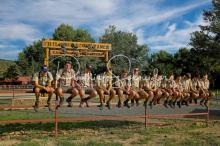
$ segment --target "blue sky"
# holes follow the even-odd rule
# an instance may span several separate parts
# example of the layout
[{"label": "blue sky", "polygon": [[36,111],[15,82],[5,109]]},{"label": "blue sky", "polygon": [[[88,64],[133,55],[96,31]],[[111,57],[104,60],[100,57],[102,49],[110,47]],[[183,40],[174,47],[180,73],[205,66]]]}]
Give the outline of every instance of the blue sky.
[{"label": "blue sky", "polygon": [[198,25],[206,25],[202,17],[202,13],[204,9],[210,9],[212,5],[210,0],[1,0],[0,11],[0,59],[16,60],[18,52],[22,51],[24,47],[42,38],[50,38],[55,28],[62,23],[65,23],[71,25],[75,28],[83,28],[88,30],[97,41],[104,31],[109,25],[115,25],[118,29],[135,33],[138,37],[138,44],[147,44],[150,48],[151,52],[156,52],[159,50],[165,50],[171,53],[176,52],[181,47],[186,47],[190,48],[189,44],[190,33],[199,29]]}]

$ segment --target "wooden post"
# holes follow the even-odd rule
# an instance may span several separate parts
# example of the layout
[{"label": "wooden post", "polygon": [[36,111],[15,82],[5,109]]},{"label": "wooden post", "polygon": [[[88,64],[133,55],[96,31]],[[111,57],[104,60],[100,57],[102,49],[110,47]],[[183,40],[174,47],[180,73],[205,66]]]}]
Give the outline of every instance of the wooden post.
[{"label": "wooden post", "polygon": [[48,64],[49,58],[49,48],[45,48],[45,54],[44,63],[48,68],[49,62]]},{"label": "wooden post", "polygon": [[210,101],[208,101],[207,116],[207,120],[206,118],[207,122],[206,120],[207,126],[209,126],[209,120],[210,108]]},{"label": "wooden post", "polygon": [[58,102],[57,104],[58,100],[56,100],[55,103],[55,137],[57,137],[58,131]]},{"label": "wooden post", "polygon": [[145,106],[144,105],[145,109],[145,129],[147,126],[147,107]]}]

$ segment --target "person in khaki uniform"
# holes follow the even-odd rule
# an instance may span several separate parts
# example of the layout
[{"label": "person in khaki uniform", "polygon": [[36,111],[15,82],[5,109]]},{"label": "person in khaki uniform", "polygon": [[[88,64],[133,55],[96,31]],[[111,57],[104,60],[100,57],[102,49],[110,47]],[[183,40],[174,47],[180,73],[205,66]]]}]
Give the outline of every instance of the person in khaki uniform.
[{"label": "person in khaki uniform", "polygon": [[191,74],[189,73],[187,73],[183,79],[182,81],[183,89],[183,94],[184,98],[182,102],[182,105],[184,105],[188,106],[188,100],[189,102],[191,92],[190,92],[192,85],[191,78]]},{"label": "person in khaki uniform", "polygon": [[140,96],[141,96],[145,99],[144,104],[145,107],[147,107],[148,100],[150,103],[149,105],[151,106],[152,109],[152,101],[154,97],[153,89],[151,88],[153,88],[151,83],[152,83],[150,79],[151,78],[144,78],[143,80],[142,78],[141,85],[141,90],[142,88],[144,92],[143,93],[145,94],[140,94]]},{"label": "person in khaki uniform", "polygon": [[34,87],[33,91],[34,91],[36,97],[36,101],[34,107],[34,108],[37,113],[39,106],[39,101],[40,93],[48,93],[48,97],[47,104],[50,111],[52,111],[51,106],[51,99],[54,92],[54,90],[51,86],[51,82],[53,81],[53,77],[51,73],[48,71],[47,66],[43,65],[41,68],[41,71],[34,74],[33,79],[34,83]]},{"label": "person in khaki uniform", "polygon": [[90,65],[86,65],[85,71],[83,75],[82,74],[81,79],[80,81],[82,85],[84,94],[83,96],[85,96],[85,94],[88,94],[88,97],[82,99],[83,104],[85,102],[87,107],[89,107],[88,103],[88,99],[89,100],[97,96],[97,93],[95,89],[94,88],[92,77],[93,77],[92,74],[92,67]]},{"label": "person in khaki uniform", "polygon": [[107,102],[106,101],[106,106],[110,109],[111,106],[110,105],[111,100],[115,98],[115,94],[116,94],[112,86],[112,73],[111,69],[106,67],[104,73],[97,76],[96,83],[96,90],[99,96],[100,101],[100,105],[97,106],[101,108],[101,109],[103,108],[103,104],[105,100],[105,95],[109,95],[109,98]]},{"label": "person in khaki uniform", "polygon": [[169,94],[167,88],[167,80],[164,78],[161,82],[160,91],[161,89],[162,94],[160,99],[159,100],[163,98],[164,100],[164,102],[163,104],[166,108],[167,106],[167,98],[169,98]]},{"label": "person in khaki uniform", "polygon": [[65,61],[64,68],[62,69],[60,69],[56,75],[55,86],[57,96],[60,98],[60,101],[58,106],[61,106],[63,104],[64,98],[63,93],[70,93],[71,95],[72,96],[68,97],[66,101],[68,102],[68,107],[72,107],[72,103],[71,100],[76,96],[79,94],[78,89],[79,85],[76,80],[75,73],[75,72],[72,68],[72,63],[68,61],[66,63]]},{"label": "person in khaki uniform", "polygon": [[124,102],[124,106],[128,107],[129,109],[130,107],[129,103],[128,105],[129,100],[130,100],[134,99],[135,93],[132,89],[131,91],[131,78],[132,77],[128,76],[128,74],[127,70],[123,69],[121,73],[120,78],[117,79],[116,84],[116,92],[118,96],[119,100],[118,103],[118,107],[121,107],[121,102],[124,97],[125,94],[127,96],[125,97],[126,99]]},{"label": "person in khaki uniform", "polygon": [[159,104],[160,99],[162,95],[162,92],[160,88],[162,79],[162,74],[160,73],[158,74],[156,74],[151,78],[152,90],[154,93],[153,103],[154,105]]},{"label": "person in khaki uniform", "polygon": [[192,82],[190,90],[191,92],[191,97],[189,101],[191,104],[193,99],[194,101],[197,105],[197,100],[199,97],[199,87],[198,89],[199,85],[198,80],[199,79],[199,75],[194,75],[192,79]]},{"label": "person in khaki uniform", "polygon": [[208,74],[204,74],[201,80],[200,81],[200,95],[202,99],[200,102],[200,106],[201,105],[203,106],[204,104],[207,108],[208,107],[207,102],[208,104],[208,101],[212,95],[210,91],[209,90],[210,83],[208,78]]},{"label": "person in khaki uniform", "polygon": [[140,85],[141,79],[141,75],[139,75],[139,68],[134,68],[133,71],[131,79],[131,90],[133,90],[134,94],[134,99],[131,100],[131,106],[135,105],[134,104],[134,101],[136,101],[136,106],[140,105],[139,104],[139,100],[142,98],[145,98],[145,94],[146,94],[143,89],[142,91]]},{"label": "person in khaki uniform", "polygon": [[168,104],[172,109],[173,107],[174,93],[174,88],[175,84],[174,75],[172,74],[171,73],[168,77],[168,79],[166,83],[166,89],[169,95],[165,101],[164,104],[165,108],[167,103],[168,103]]},{"label": "person in khaki uniform", "polygon": [[181,80],[181,76],[180,75],[176,75],[175,83],[174,90],[174,98],[173,105],[174,107],[176,102],[180,109],[181,106],[181,102],[183,97],[183,86]]}]

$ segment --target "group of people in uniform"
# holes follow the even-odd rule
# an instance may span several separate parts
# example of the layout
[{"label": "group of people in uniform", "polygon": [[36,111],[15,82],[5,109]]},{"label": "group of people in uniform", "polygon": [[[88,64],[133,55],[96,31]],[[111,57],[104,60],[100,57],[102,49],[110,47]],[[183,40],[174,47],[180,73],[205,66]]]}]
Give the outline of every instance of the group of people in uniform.
[{"label": "group of people in uniform", "polygon": [[141,100],[143,100],[143,104],[145,107],[160,104],[161,101],[163,101],[163,105],[168,108],[169,107],[173,108],[176,106],[180,107],[184,105],[187,106],[194,101],[197,105],[198,99],[202,106],[207,106],[208,101],[212,95],[209,89],[209,81],[207,73],[201,76],[195,75],[191,76],[191,74],[187,73],[183,75],[175,75],[171,74],[167,77],[164,77],[160,72],[153,75],[149,77],[144,77],[140,75],[139,68],[134,68],[130,76],[127,70],[124,69],[119,76],[113,76],[111,68],[106,67],[101,74],[98,75],[94,78],[92,74],[92,66],[86,65],[84,72],[80,75],[78,77],[72,67],[72,62],[66,61],[62,70],[61,68],[57,73],[54,80],[52,74],[48,71],[47,66],[43,65],[40,71],[36,73],[33,78],[34,84],[34,92],[36,96],[36,101],[34,107],[35,111],[37,111],[39,107],[39,99],[41,93],[48,93],[48,98],[47,103],[49,110],[52,110],[51,105],[51,100],[54,93],[56,94],[56,100],[60,102],[57,107],[63,106],[64,100],[64,93],[69,93],[70,95],[66,100],[68,107],[72,107],[72,99],[77,96],[81,97],[79,106],[83,107],[84,103],[88,108],[89,106],[88,101],[95,97],[99,97],[100,104],[97,106],[102,109],[105,105],[109,109],[111,108],[111,104],[113,99],[117,98],[117,107],[120,108],[124,106],[128,108],[135,105],[138,106]]}]

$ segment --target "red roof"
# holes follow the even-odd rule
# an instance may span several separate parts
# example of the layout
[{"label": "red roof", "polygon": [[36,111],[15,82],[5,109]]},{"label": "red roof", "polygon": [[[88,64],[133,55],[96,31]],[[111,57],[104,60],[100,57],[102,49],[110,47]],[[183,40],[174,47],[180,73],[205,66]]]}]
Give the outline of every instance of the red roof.
[{"label": "red roof", "polygon": [[31,77],[27,76],[20,76],[14,79],[7,79],[7,78],[3,80],[0,81],[2,82],[8,82],[6,83],[15,82],[27,82],[27,83],[31,81]]},{"label": "red roof", "polygon": [[26,82],[30,82],[31,81],[31,77],[27,76],[22,76],[18,77],[17,81]]}]

